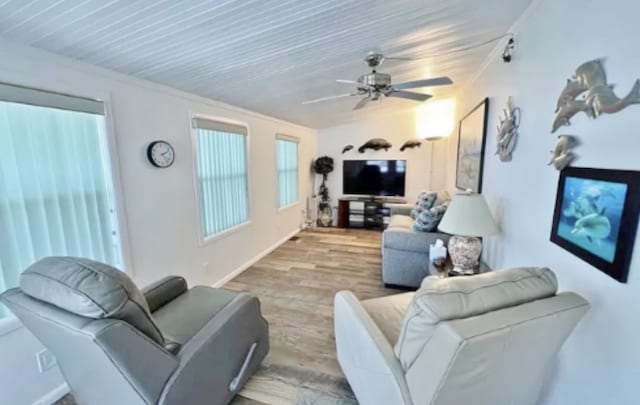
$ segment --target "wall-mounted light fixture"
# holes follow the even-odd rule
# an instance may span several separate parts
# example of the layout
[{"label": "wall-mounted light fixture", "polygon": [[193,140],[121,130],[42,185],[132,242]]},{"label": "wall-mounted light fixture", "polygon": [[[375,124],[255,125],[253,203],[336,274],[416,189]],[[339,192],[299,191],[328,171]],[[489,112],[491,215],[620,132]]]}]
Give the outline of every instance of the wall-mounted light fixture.
[{"label": "wall-mounted light fixture", "polygon": [[508,63],[512,60],[513,52],[515,48],[515,43],[514,38],[515,37],[511,36],[502,54],[502,58],[504,63]]}]

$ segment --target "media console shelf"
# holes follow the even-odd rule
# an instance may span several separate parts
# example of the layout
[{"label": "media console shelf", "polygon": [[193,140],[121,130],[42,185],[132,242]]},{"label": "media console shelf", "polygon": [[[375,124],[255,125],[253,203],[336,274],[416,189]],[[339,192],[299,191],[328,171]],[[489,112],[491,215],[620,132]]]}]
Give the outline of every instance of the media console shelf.
[{"label": "media console shelf", "polygon": [[390,209],[387,204],[393,202],[393,203],[404,202],[397,199],[368,198],[348,197],[339,198],[338,213],[338,228],[353,228],[384,229],[388,224],[390,216]]}]

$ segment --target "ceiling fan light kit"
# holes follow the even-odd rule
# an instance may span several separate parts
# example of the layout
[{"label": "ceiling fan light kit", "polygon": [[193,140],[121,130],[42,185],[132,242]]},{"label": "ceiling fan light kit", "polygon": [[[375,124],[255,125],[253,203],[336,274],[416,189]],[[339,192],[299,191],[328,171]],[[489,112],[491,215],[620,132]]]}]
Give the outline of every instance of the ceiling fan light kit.
[{"label": "ceiling fan light kit", "polygon": [[449,85],[453,83],[451,79],[447,77],[441,77],[396,83],[392,83],[392,79],[390,74],[377,72],[376,68],[386,59],[411,60],[406,58],[386,57],[380,53],[370,52],[364,60],[372,70],[371,73],[365,74],[359,77],[357,81],[340,79],[335,81],[344,84],[356,84],[358,89],[354,92],[339,95],[320,98],[303,102],[303,104],[311,104],[336,99],[353,96],[365,96],[355,105],[354,110],[358,110],[366,106],[369,101],[374,101],[379,100],[382,96],[389,97],[401,98],[419,102],[425,101],[432,97],[430,94],[419,93],[405,90],[416,88]]}]

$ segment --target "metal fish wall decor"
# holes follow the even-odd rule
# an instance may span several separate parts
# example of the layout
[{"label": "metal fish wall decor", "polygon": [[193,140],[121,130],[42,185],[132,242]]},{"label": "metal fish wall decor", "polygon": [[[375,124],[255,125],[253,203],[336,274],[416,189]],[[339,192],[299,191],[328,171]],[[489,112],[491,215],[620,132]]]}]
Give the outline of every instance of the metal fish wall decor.
[{"label": "metal fish wall decor", "polygon": [[373,138],[368,141],[357,149],[360,153],[364,153],[368,149],[372,149],[376,151],[383,149],[387,152],[393,145],[386,140],[381,138]]},{"label": "metal fish wall decor", "polygon": [[512,153],[515,146],[518,134],[518,128],[520,124],[520,109],[514,105],[512,97],[508,97],[507,108],[503,110],[505,119],[499,118],[500,123],[497,128],[498,131],[497,138],[496,154],[502,162],[507,162],[512,160]]},{"label": "metal fish wall decor", "polygon": [[[596,59],[584,63],[578,67],[572,77],[567,82],[558,99],[556,106],[556,115],[553,122],[551,132],[556,132],[560,127],[570,125],[572,117],[581,112],[585,112],[589,118],[595,118],[604,113],[611,114],[618,112],[627,107],[634,104],[640,104],[640,79],[636,80],[632,88],[625,97],[619,98],[613,91],[614,86],[607,83],[607,79],[603,64],[603,59]],[[583,95],[583,99],[577,99],[579,95]]]},{"label": "metal fish wall decor", "polygon": [[400,151],[405,151],[403,150],[417,148],[421,147],[422,142],[418,140],[408,140],[400,147]]}]

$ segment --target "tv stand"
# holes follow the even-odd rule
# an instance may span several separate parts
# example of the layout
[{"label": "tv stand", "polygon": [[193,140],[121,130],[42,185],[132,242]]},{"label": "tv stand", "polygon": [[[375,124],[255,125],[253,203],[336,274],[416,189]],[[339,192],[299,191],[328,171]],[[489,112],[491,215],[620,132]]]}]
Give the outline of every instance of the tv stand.
[{"label": "tv stand", "polygon": [[[390,216],[390,208],[386,205],[390,202],[388,198],[375,196],[368,196],[364,197],[343,197],[339,199],[338,210],[338,228],[354,228],[377,229],[383,230],[388,224]],[[391,200],[395,203],[405,202],[395,198]]]}]

